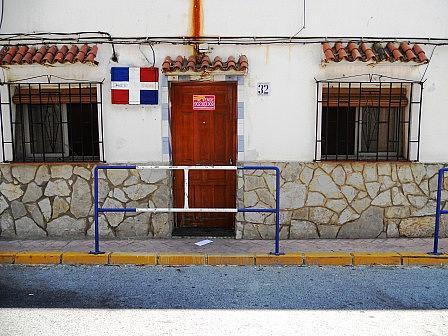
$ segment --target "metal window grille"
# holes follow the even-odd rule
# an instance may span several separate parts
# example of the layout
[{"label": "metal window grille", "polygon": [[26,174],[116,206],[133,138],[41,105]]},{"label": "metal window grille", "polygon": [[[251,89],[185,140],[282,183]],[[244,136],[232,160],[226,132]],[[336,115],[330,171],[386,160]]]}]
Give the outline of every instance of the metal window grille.
[{"label": "metal window grille", "polygon": [[102,83],[92,82],[72,83],[7,83],[8,101],[2,100],[2,106],[0,119],[1,123],[3,162],[84,162],[104,160],[102,104]]},{"label": "metal window grille", "polygon": [[317,81],[316,127],[315,160],[349,160],[400,161],[419,161],[419,156],[423,82],[399,81],[362,82],[333,80],[326,81]]}]

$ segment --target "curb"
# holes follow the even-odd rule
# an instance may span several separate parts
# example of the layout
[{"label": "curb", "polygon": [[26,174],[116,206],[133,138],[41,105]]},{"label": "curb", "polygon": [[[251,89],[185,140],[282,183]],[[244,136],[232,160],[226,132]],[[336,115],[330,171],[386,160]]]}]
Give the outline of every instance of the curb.
[{"label": "curb", "polygon": [[40,265],[45,264],[92,265],[151,265],[176,266],[209,265],[213,266],[226,265],[250,266],[257,265],[278,265],[285,266],[290,265],[303,266],[307,265],[330,266],[355,266],[388,265],[403,266],[418,265],[437,266],[448,265],[448,254],[438,255],[431,255],[423,253],[401,252],[322,252],[290,253],[278,256],[267,254],[229,254],[171,253],[140,253],[114,252],[95,255],[84,252],[38,251],[0,251],[0,264]]}]

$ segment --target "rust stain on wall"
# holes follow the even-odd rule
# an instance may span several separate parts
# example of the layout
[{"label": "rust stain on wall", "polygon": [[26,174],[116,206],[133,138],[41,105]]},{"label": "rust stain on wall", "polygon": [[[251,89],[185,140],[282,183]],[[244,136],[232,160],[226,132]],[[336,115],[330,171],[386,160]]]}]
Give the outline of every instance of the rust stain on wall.
[{"label": "rust stain on wall", "polygon": [[200,0],[192,0],[192,5],[191,26],[191,34],[193,37],[197,37],[201,36],[202,24],[202,1]]}]

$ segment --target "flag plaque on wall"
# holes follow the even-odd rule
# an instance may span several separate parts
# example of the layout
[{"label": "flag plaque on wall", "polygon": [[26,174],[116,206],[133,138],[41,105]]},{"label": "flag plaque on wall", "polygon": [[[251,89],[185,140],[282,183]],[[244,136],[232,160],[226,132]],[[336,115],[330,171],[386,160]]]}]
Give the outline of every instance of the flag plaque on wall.
[{"label": "flag plaque on wall", "polygon": [[111,67],[111,90],[112,104],[157,105],[158,103],[158,89],[159,69],[155,67]]}]

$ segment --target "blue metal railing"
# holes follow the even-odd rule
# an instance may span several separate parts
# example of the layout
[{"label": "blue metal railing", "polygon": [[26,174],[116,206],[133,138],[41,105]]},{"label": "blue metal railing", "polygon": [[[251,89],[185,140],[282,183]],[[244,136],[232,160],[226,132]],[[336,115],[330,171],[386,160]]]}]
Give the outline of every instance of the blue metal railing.
[{"label": "blue metal railing", "polygon": [[[115,165],[104,165],[94,167],[94,227],[95,247],[94,251],[89,252],[92,254],[100,254],[105,253],[100,250],[99,227],[99,213],[118,212],[137,212],[139,208],[101,208],[98,203],[99,199],[99,182],[98,180],[99,170],[135,169],[143,168],[146,166],[127,165],[123,166]],[[239,208],[233,209],[236,212],[256,212],[275,213],[275,245],[273,254],[278,255],[282,254],[280,250],[280,170],[277,166],[236,166],[233,169],[238,170],[270,170],[275,171],[276,176],[275,183],[275,208]],[[159,166],[158,169],[173,169],[172,166]],[[152,209],[148,208],[147,211],[157,211],[156,207]],[[179,208],[177,212],[181,212],[186,209]],[[166,209],[166,212],[173,212],[172,209]],[[191,213],[196,209],[189,209]],[[194,169],[201,169],[199,166]],[[232,169],[231,166],[225,168]],[[217,167],[211,167],[214,168],[220,169]],[[231,209],[224,209],[227,210],[233,210]]]},{"label": "blue metal railing", "polygon": [[436,213],[435,226],[434,239],[433,250],[432,254],[439,255],[437,254],[441,254],[438,251],[439,237],[440,223],[440,218],[442,214],[448,214],[448,210],[445,210],[441,209],[441,201],[442,191],[444,183],[444,176],[445,172],[448,172],[448,168],[441,168],[438,172],[438,181],[437,192]]},{"label": "blue metal railing", "polygon": [[275,213],[275,244],[274,255],[280,255],[280,242],[279,244],[280,238],[279,239],[280,231],[280,169],[276,166],[241,166],[236,169],[245,170],[271,170],[275,171],[276,177],[275,189],[276,193],[275,200],[275,208],[268,209],[258,208],[239,208],[238,211],[241,212],[268,212]]}]

